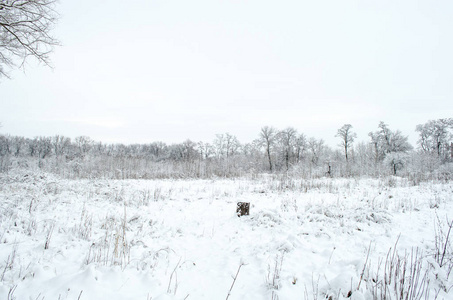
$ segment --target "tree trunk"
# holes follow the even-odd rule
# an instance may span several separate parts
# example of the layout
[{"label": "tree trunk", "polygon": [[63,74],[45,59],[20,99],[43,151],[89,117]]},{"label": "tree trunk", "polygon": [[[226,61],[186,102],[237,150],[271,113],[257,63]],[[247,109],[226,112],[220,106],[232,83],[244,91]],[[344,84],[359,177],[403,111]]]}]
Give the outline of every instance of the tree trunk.
[{"label": "tree trunk", "polygon": [[269,163],[270,171],[271,173],[273,169],[272,164],[270,150],[269,144],[267,148],[267,152]]},{"label": "tree trunk", "polygon": [[348,154],[347,150],[348,146],[345,144],[344,150],[345,148],[345,154],[346,162],[348,162]]}]

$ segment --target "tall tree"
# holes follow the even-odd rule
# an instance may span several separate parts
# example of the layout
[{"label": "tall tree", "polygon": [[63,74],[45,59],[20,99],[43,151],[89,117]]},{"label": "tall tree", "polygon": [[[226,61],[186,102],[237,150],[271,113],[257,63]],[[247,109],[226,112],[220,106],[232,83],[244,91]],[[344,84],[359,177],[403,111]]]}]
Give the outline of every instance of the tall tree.
[{"label": "tall tree", "polygon": [[311,161],[314,166],[318,166],[318,163],[322,153],[324,149],[324,140],[320,139],[321,140],[317,140],[313,137],[311,137],[308,141],[308,150],[310,151],[311,157]]},{"label": "tall tree", "polygon": [[13,150],[14,156],[18,157],[21,153],[21,151],[23,147],[25,144],[25,138],[23,137],[15,136],[13,139]]},{"label": "tall tree", "polygon": [[423,151],[428,152],[436,153],[438,157],[441,157],[446,150],[449,144],[453,138],[450,130],[453,129],[453,118],[448,118],[446,119],[431,120],[424,124],[420,124],[416,126],[416,131],[419,131],[420,138],[418,142],[419,146]]},{"label": "tall tree", "polygon": [[71,141],[70,139],[60,135],[57,135],[53,137],[52,136],[51,141],[54,151],[55,155],[57,158],[61,156],[62,156],[65,151],[70,145]]},{"label": "tall tree", "polygon": [[346,161],[348,161],[348,151],[357,136],[356,133],[352,132],[352,125],[348,124],[344,124],[340,129],[338,129],[336,136],[341,138],[341,141],[340,146],[344,147],[344,152]]},{"label": "tall tree", "polygon": [[197,145],[197,150],[199,154],[201,160],[207,159],[211,156],[213,152],[213,148],[211,144],[200,141]]},{"label": "tall tree", "polygon": [[12,148],[12,138],[8,135],[0,135],[0,156],[8,155],[11,154]]},{"label": "tall tree", "polygon": [[289,169],[290,162],[294,152],[294,148],[297,136],[297,130],[291,127],[288,127],[278,133],[279,139],[281,145],[283,157],[285,163],[286,171],[290,170]]},{"label": "tall tree", "polygon": [[395,176],[397,175],[397,171],[403,168],[407,163],[409,158],[407,153],[401,152],[392,152],[386,155],[384,162],[391,167],[392,171]]},{"label": "tall tree", "polygon": [[369,134],[375,147],[376,155],[379,160],[383,160],[387,154],[394,152],[407,152],[412,149],[412,146],[409,144],[407,136],[403,136],[400,130],[392,131],[388,126],[388,125],[381,121],[378,126],[378,131],[374,132],[370,132]]},{"label": "tall tree", "polygon": [[224,141],[225,151],[227,158],[227,159],[233,156],[239,152],[241,145],[239,141],[236,136],[226,133],[224,136]]},{"label": "tall tree", "polygon": [[267,158],[268,158],[270,172],[274,171],[273,170],[273,165],[271,153],[271,150],[274,145],[276,137],[277,131],[274,127],[265,126],[261,128],[260,137],[260,143],[264,146]]},{"label": "tall tree", "polygon": [[34,139],[34,140],[37,145],[37,148],[38,156],[43,159],[50,155],[52,151],[52,144],[51,137],[41,136]]},{"label": "tall tree", "polygon": [[57,14],[55,11],[56,0],[2,0],[0,3],[0,76],[4,76],[8,77],[5,67],[11,68],[18,65],[22,67],[28,57],[33,57],[45,65],[50,66],[50,60],[49,55],[52,51],[54,46],[58,45],[58,41],[49,34],[57,19]]},{"label": "tall tree", "polygon": [[393,174],[396,175],[397,170],[403,168],[407,161],[406,153],[413,148],[409,143],[407,136],[403,136],[399,130],[393,131],[388,127],[388,125],[381,121],[378,126],[378,131],[374,132],[370,132],[369,135],[375,148],[377,160],[386,162],[392,169]]},{"label": "tall tree", "polygon": [[[85,156],[91,149],[94,143],[89,136],[80,136],[75,138],[75,142],[77,146],[79,154],[81,157],[85,157]],[[124,145],[120,145],[123,147],[124,147]]]},{"label": "tall tree", "polygon": [[302,133],[296,138],[295,151],[296,163],[298,163],[303,159],[304,159],[305,152],[307,148],[307,141],[306,136]]}]

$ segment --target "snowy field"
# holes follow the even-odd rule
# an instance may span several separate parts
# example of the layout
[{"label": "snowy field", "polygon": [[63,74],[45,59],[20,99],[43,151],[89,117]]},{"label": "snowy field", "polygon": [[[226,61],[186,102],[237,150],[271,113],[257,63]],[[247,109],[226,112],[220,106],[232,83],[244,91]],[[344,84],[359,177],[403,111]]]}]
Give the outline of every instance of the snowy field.
[{"label": "snowy field", "polygon": [[[384,298],[384,290],[388,299],[401,299],[396,294],[407,293],[409,299],[453,299],[453,277],[450,273],[453,263],[450,241],[446,241],[453,216],[453,183],[426,182],[415,186],[402,178],[368,179],[318,179],[314,180],[282,179],[265,176],[255,178],[228,180],[63,180],[49,174],[14,172],[0,175],[0,299],[259,299],[363,299]],[[251,202],[250,216],[236,216],[236,203],[240,201]]]}]

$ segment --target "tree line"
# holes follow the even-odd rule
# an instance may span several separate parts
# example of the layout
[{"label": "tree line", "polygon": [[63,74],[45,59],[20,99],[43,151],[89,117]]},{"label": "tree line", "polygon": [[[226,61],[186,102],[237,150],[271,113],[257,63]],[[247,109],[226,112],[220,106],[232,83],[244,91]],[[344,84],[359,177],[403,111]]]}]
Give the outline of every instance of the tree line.
[{"label": "tree line", "polygon": [[[98,143],[83,135],[73,139],[62,136],[27,138],[0,134],[0,172],[6,172],[16,167],[37,168],[57,173],[70,178],[88,178],[92,177],[121,178],[194,177],[203,178],[217,176],[229,177],[266,172],[292,174],[305,177],[322,176],[379,176],[389,174],[421,178],[430,176],[449,177],[451,173],[453,156],[452,132],[453,122],[451,118],[428,121],[415,127],[420,137],[414,148],[399,130],[391,130],[387,124],[380,122],[376,131],[370,132],[368,141],[357,143],[352,124],[346,124],[337,130],[338,148],[333,149],[327,146],[322,139],[310,138],[291,127],[282,130],[267,126],[263,127],[255,140],[249,143],[240,143],[236,137],[228,133],[217,135],[211,143],[187,141],[170,145],[160,142],[127,145]],[[60,43],[50,33],[58,18],[55,0],[0,0],[0,77],[8,77],[8,69],[24,66],[30,56],[45,65],[50,65],[50,52]]]},{"label": "tree line", "polygon": [[365,142],[356,142],[357,136],[351,124],[346,124],[337,130],[338,147],[333,149],[322,140],[307,136],[292,127],[281,129],[269,126],[262,127],[256,139],[249,143],[241,143],[236,136],[229,133],[217,134],[212,142],[194,142],[190,140],[168,145],[162,141],[145,144],[106,144],[82,135],[74,139],[60,135],[36,137],[32,139],[18,136],[0,135],[0,172],[7,172],[15,168],[36,168],[46,171],[56,173],[67,178],[194,178],[235,177],[263,173],[290,174],[306,178],[327,176],[334,177],[395,175],[423,179],[434,177],[449,178],[453,168],[453,118],[433,120],[416,126],[416,130],[419,134],[419,139],[415,148],[410,144],[407,137],[400,130],[393,130],[384,122],[378,123],[377,130],[369,133],[369,140]]}]

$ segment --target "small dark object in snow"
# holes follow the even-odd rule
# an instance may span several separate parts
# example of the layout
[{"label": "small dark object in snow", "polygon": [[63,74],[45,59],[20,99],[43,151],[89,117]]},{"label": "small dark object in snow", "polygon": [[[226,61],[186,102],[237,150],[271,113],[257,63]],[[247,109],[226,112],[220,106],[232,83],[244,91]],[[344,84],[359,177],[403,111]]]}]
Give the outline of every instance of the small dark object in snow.
[{"label": "small dark object in snow", "polygon": [[239,217],[245,215],[249,215],[250,203],[248,202],[238,202],[237,205],[237,216]]},{"label": "small dark object in snow", "polygon": [[350,298],[352,295],[352,291],[349,291],[347,295],[347,298]]}]

